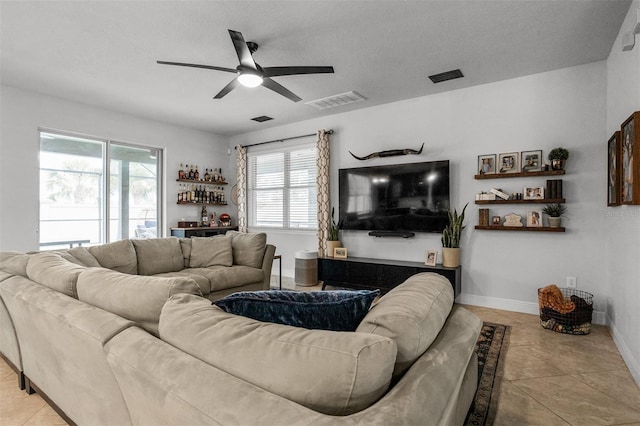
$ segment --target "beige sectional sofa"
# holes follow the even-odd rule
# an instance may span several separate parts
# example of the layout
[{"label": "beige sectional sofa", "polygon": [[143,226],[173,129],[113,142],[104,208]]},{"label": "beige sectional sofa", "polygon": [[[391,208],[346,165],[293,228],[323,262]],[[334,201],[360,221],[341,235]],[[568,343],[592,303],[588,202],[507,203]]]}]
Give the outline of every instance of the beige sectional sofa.
[{"label": "beige sectional sofa", "polygon": [[[161,425],[418,424],[449,425],[461,424],[473,398],[477,380],[477,360],[473,352],[482,322],[467,310],[453,306],[453,290],[449,281],[437,274],[418,274],[385,295],[372,307],[354,333],[313,330],[263,322],[230,314],[211,304],[211,296],[226,292],[220,284],[231,281],[234,274],[215,280],[212,272],[237,266],[252,268],[272,251],[264,244],[262,259],[251,245],[258,246],[252,234],[231,235],[232,267],[202,264],[228,263],[228,250],[209,241],[191,241],[191,251],[185,250],[186,241],[180,240],[184,269],[162,272],[158,270],[179,268],[174,256],[152,256],[131,241],[137,262],[115,260],[122,249],[115,246],[29,255],[3,255],[0,259],[0,349],[4,357],[23,369],[27,383],[48,397],[75,424]],[[209,298],[203,297],[207,289],[202,277],[209,279]],[[159,238],[155,245],[176,245]],[[91,266],[88,252],[101,266]],[[103,255],[113,260],[107,267]]]}]

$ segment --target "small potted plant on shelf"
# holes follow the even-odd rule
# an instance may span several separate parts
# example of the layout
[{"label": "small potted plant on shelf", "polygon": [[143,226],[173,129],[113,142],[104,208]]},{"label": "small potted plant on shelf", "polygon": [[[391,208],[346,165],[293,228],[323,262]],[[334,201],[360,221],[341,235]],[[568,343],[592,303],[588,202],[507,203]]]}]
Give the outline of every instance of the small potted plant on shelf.
[{"label": "small potted plant on shelf", "polygon": [[560,147],[551,150],[548,155],[548,158],[551,162],[551,166],[553,170],[563,170],[565,166],[566,161],[569,156],[569,152],[567,149]]},{"label": "small potted plant on shelf", "polygon": [[543,209],[543,212],[549,216],[548,218],[549,226],[553,228],[560,227],[561,222],[561,218],[566,212],[567,208],[564,204],[556,203],[546,205]]},{"label": "small potted plant on shelf", "polygon": [[335,208],[332,208],[331,215],[331,221],[328,226],[327,233],[327,251],[324,256],[333,257],[334,255],[334,249],[337,247],[341,247],[341,242],[339,239],[339,232],[341,223],[336,223],[334,218]]},{"label": "small potted plant on shelf", "polygon": [[441,240],[443,249],[443,266],[448,267],[456,267],[460,265],[460,244],[461,232],[465,227],[463,224],[465,215],[465,211],[468,205],[467,203],[459,215],[456,210],[448,212],[449,223],[443,231]]}]

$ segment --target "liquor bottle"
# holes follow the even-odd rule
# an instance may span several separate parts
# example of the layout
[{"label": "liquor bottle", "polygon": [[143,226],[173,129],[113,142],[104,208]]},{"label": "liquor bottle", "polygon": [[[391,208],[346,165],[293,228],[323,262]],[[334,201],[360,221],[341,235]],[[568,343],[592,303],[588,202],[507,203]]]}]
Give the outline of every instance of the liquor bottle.
[{"label": "liquor bottle", "polygon": [[183,195],[181,189],[181,184],[179,187],[178,198],[177,196],[178,200],[177,199],[178,203],[182,203],[182,197]]},{"label": "liquor bottle", "polygon": [[194,177],[193,164],[189,170],[188,175],[188,179],[193,180],[194,180]]},{"label": "liquor bottle", "polygon": [[198,167],[196,164],[196,168],[194,174],[194,178],[197,182],[199,179],[199,174]]},{"label": "liquor bottle", "polygon": [[219,172],[219,180],[220,182],[224,182],[225,180],[222,174],[222,170],[220,167]]},{"label": "liquor bottle", "polygon": [[209,170],[207,167],[205,170],[204,180],[207,181],[211,180],[210,179]]},{"label": "liquor bottle", "polygon": [[219,173],[217,168],[215,168],[214,171],[214,177],[213,181],[216,182],[218,182],[219,178]]},{"label": "liquor bottle", "polygon": [[225,197],[223,188],[219,188],[221,189],[220,194],[220,203],[222,204],[226,204],[225,199]]},{"label": "liquor bottle", "polygon": [[180,179],[184,179],[184,172],[183,165],[184,164],[180,163],[180,168],[178,172],[178,178]]},{"label": "liquor bottle", "polygon": [[196,200],[195,185],[192,185],[191,188],[191,202],[194,202],[195,204]]},{"label": "liquor bottle", "polygon": [[206,206],[203,205],[201,211],[201,216],[202,226],[209,226],[209,217],[207,211]]}]

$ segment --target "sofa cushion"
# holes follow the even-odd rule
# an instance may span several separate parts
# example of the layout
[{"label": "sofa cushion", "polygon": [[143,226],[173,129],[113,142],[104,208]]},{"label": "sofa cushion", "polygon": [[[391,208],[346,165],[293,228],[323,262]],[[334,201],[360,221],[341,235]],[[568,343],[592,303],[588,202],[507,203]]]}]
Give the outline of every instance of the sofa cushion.
[{"label": "sofa cushion", "polygon": [[201,291],[204,296],[208,295],[211,291],[210,279],[206,277],[206,272],[211,272],[209,271],[213,268],[225,268],[223,267],[213,267],[211,268],[188,268],[180,271],[162,273],[153,275],[159,277],[187,277],[193,279],[198,285]]},{"label": "sofa cushion", "polygon": [[13,252],[0,252],[0,269],[11,274],[20,276],[27,277],[27,273],[26,270],[29,259],[32,255],[17,252]]},{"label": "sofa cushion", "polygon": [[64,258],[60,254],[49,252],[41,252],[36,254],[31,255],[27,267],[27,274],[30,279],[49,288],[60,292],[74,298],[78,298],[76,288],[78,276],[88,268],[71,262]]},{"label": "sofa cushion", "polygon": [[233,259],[233,264],[237,265],[248,266],[255,268],[261,268],[266,246],[267,237],[265,233],[243,233],[236,231],[228,231],[227,235],[232,237]]},{"label": "sofa cushion", "polygon": [[139,275],[153,275],[168,272],[173,272],[182,270],[184,261],[181,246],[179,240],[174,237],[162,238],[136,239],[132,240],[136,252],[137,264],[137,270]]},{"label": "sofa cushion", "polygon": [[102,245],[89,247],[89,252],[95,257],[102,267],[128,274],[137,275],[137,262],[135,249],[131,241],[128,239]]},{"label": "sofa cushion", "polygon": [[204,268],[214,266],[231,266],[233,263],[231,237],[223,237],[208,238],[204,237],[192,237],[192,245],[190,261],[190,267],[195,268]]},{"label": "sofa cushion", "polygon": [[201,291],[195,281],[186,277],[164,278],[160,277],[134,276],[100,268],[89,268],[78,276],[77,288],[78,300],[103,309],[135,322],[143,328],[156,336],[158,332],[158,323],[162,307],[168,298],[174,294],[185,293],[201,295]]},{"label": "sofa cushion", "polygon": [[77,261],[73,262],[82,266],[91,267],[101,267],[100,263],[97,260],[89,251],[86,247],[79,246],[60,253],[62,254],[65,253],[69,255]]},{"label": "sofa cushion", "polygon": [[437,336],[445,322],[453,306],[454,296],[452,285],[445,277],[434,273],[423,273],[412,276],[400,285],[394,288],[382,297],[377,304],[373,306],[357,328],[356,332],[372,333],[391,338],[397,343],[398,352],[394,375],[400,375],[409,368],[417,358],[425,352]]},{"label": "sofa cushion", "polygon": [[260,322],[252,319],[227,313],[205,299],[183,294],[170,298],[163,308],[160,320],[160,337],[170,344],[234,376],[288,399],[320,412],[333,415],[347,415],[365,408],[381,397],[389,386],[396,353],[395,343],[386,337],[365,333],[350,333],[303,329],[284,325]]},{"label": "sofa cushion", "polygon": [[257,269],[252,267],[233,265],[235,266],[227,267],[207,268],[210,271],[202,271],[198,273],[204,273],[209,279],[211,286],[211,292],[242,286],[248,284],[260,282],[264,281],[264,273],[262,269]]},{"label": "sofa cushion", "polygon": [[361,321],[367,313],[372,302],[379,294],[380,290],[343,291],[332,291],[301,292],[293,291],[269,291],[239,292],[230,295],[213,303],[227,312],[251,318],[256,320],[312,329],[318,329],[338,331],[355,331]]}]

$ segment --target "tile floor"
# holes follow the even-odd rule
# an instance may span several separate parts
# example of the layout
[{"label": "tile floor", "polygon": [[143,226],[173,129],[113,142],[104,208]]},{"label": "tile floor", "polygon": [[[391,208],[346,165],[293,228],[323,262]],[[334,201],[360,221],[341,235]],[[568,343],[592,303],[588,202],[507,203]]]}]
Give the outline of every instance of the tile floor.
[{"label": "tile floor", "polygon": [[[466,307],[484,320],[512,326],[495,425],[578,425],[582,426],[601,425],[640,425],[640,388],[636,385],[619,354],[606,327],[594,325],[591,334],[584,336],[565,335],[542,329],[539,324],[537,316],[471,306]],[[0,426],[36,425],[63,425],[67,424],[37,394],[29,395],[18,389],[16,374],[4,361],[0,360]],[[317,289],[307,287],[303,290]]]}]

